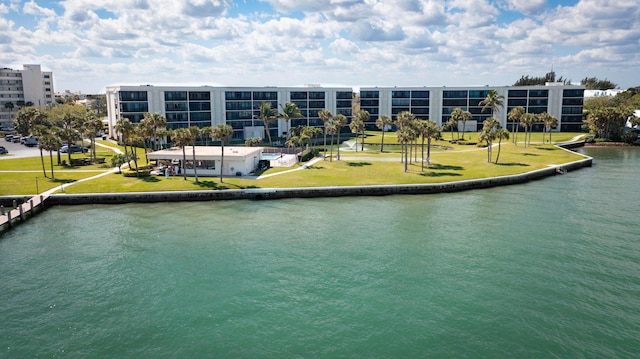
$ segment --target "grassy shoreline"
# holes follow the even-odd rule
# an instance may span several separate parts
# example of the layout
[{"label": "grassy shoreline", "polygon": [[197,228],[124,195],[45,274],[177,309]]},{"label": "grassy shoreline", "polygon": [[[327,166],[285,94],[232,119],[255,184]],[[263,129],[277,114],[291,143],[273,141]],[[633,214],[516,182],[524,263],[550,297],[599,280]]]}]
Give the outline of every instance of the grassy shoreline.
[{"label": "grassy shoreline", "polygon": [[[341,161],[336,161],[337,147],[333,151],[334,159],[321,160],[307,168],[261,179],[226,177],[222,184],[218,177],[200,177],[197,184],[194,177],[187,177],[186,181],[181,177],[124,177],[118,174],[110,174],[97,179],[75,184],[64,189],[68,194],[95,193],[210,190],[257,188],[277,188],[406,184],[439,183],[520,174],[555,165],[560,165],[582,159],[581,155],[561,149],[551,144],[533,144],[525,148],[521,142],[518,146],[508,141],[502,143],[499,164],[487,163],[487,149],[471,145],[450,144],[448,139],[433,142],[438,148],[431,150],[431,166],[424,165],[424,172],[420,161],[408,164],[408,171],[404,173],[404,164],[400,162],[400,153],[390,148],[383,153],[373,149],[358,152],[341,150]],[[27,195],[36,193],[36,178],[39,192],[95,175],[99,171],[111,170],[106,164],[77,167],[54,166],[56,181],[43,177],[40,157],[18,159],[8,159],[0,161],[0,195]],[[365,146],[376,147],[381,136],[375,132],[367,137]],[[98,147],[98,155],[106,158],[107,163],[114,152]],[[385,136],[385,146],[396,141],[393,134],[388,132]],[[559,141],[566,141],[576,134],[570,134],[556,134]],[[284,172],[282,168],[272,168],[261,174]],[[144,164],[144,152],[140,149],[140,165]],[[45,166],[49,175],[49,163],[46,155]],[[417,147],[418,158],[421,154],[421,149]],[[494,161],[497,151],[494,147]],[[9,172],[5,171],[30,171],[26,172]],[[473,138],[474,134],[466,135]]]}]

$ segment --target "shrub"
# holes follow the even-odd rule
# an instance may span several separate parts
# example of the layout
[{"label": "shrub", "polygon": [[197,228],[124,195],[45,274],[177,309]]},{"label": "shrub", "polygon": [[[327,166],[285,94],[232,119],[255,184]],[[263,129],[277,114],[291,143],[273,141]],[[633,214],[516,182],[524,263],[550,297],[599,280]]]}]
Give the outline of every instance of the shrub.
[{"label": "shrub", "polygon": [[[122,171],[122,175],[125,177],[137,177],[138,175],[135,170],[128,169],[130,170],[124,170]],[[139,170],[138,173],[139,173],[139,177],[148,177],[151,175],[149,170]]]}]

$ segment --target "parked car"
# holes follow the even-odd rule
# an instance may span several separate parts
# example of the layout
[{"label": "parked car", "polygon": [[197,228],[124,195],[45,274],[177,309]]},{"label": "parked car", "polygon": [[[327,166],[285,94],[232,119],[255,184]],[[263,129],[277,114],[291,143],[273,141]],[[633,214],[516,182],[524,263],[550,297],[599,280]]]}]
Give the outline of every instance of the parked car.
[{"label": "parked car", "polygon": [[14,136],[10,134],[6,134],[4,137],[7,142],[12,142]]},{"label": "parked car", "polygon": [[21,137],[18,135],[16,135],[12,137],[12,142],[15,143],[20,143]]},{"label": "parked car", "polygon": [[38,146],[38,137],[29,137],[25,140],[24,145],[26,145],[28,147],[34,147]]},{"label": "parked car", "polygon": [[86,153],[88,152],[88,148],[79,146],[74,144],[70,145],[72,146],[65,145],[60,148],[60,152],[62,153],[66,153],[70,151],[72,153]]},{"label": "parked car", "polygon": [[8,149],[7,151],[6,148],[2,146],[0,146],[0,154],[6,154],[8,153]]}]

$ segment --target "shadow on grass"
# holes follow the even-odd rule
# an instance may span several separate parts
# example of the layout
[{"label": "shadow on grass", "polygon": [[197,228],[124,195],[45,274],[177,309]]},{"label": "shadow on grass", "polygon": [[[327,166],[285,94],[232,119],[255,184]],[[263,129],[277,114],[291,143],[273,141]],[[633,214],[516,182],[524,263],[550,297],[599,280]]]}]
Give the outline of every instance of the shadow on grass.
[{"label": "shadow on grass", "polygon": [[436,170],[454,170],[458,171],[460,170],[464,170],[464,167],[460,166],[451,165],[433,164],[432,163],[429,167],[429,169]]},{"label": "shadow on grass", "polygon": [[550,145],[536,145],[535,147],[540,150],[551,151],[555,151],[558,149],[555,147],[547,147]]},{"label": "shadow on grass", "polygon": [[526,167],[531,165],[524,163],[517,163],[512,162],[508,163],[498,163],[495,165],[504,166],[519,166]]},{"label": "shadow on grass", "polygon": [[540,156],[539,154],[527,153],[523,153],[523,156]]},{"label": "shadow on grass", "polygon": [[234,189],[244,189],[245,187],[232,184],[228,183],[217,183],[213,181],[205,180],[207,181],[199,181],[198,183],[194,183],[195,185],[205,189],[217,190]]},{"label": "shadow on grass", "polygon": [[455,176],[462,176],[462,174],[453,172],[423,172],[425,173],[421,173],[418,175],[425,177],[436,177]]},{"label": "shadow on grass", "polygon": [[347,166],[352,167],[361,167],[371,165],[371,163],[369,162],[347,162]]},{"label": "shadow on grass", "polygon": [[313,165],[305,168],[306,169],[324,169],[324,167],[322,166],[317,166]]},{"label": "shadow on grass", "polygon": [[160,178],[159,180],[158,177],[146,176],[137,178],[145,182],[151,183],[155,183],[160,182]]}]

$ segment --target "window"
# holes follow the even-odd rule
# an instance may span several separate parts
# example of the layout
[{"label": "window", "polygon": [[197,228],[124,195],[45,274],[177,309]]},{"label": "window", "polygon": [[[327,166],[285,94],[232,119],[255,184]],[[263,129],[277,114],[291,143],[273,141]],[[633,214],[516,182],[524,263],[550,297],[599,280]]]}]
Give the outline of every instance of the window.
[{"label": "window", "polygon": [[375,99],[379,98],[379,91],[361,91],[361,99],[370,98],[375,98]]},{"label": "window", "polygon": [[336,99],[341,99],[345,100],[347,99],[351,100],[352,98],[352,92],[345,92],[341,91],[336,93]]},{"label": "window", "polygon": [[292,101],[295,100],[306,100],[307,98],[307,92],[291,92],[291,93],[290,97]]},{"label": "window", "polygon": [[120,96],[120,100],[123,101],[147,101],[147,92],[145,91],[121,91],[119,92]]},{"label": "window", "polygon": [[584,95],[584,89],[567,89],[563,90],[563,97],[583,97]]},{"label": "window", "polygon": [[251,92],[227,91],[225,93],[225,99],[228,100],[251,100]]},{"label": "window", "polygon": [[487,90],[472,90],[470,91],[469,92],[469,96],[470,98],[479,99],[483,99],[488,95],[489,91]]},{"label": "window", "polygon": [[467,91],[452,91],[446,90],[448,91],[443,91],[443,98],[462,98],[466,99],[467,97]]},{"label": "window", "polygon": [[412,91],[411,93],[411,97],[415,99],[415,98],[419,98],[428,99],[430,94],[429,91]]},{"label": "window", "polygon": [[529,97],[548,97],[548,90],[530,90],[529,93]]},{"label": "window", "polygon": [[186,101],[187,99],[187,92],[185,91],[169,91],[165,92],[164,97],[165,101]]},{"label": "window", "polygon": [[277,101],[277,92],[253,92],[253,99],[256,101]]},{"label": "window", "polygon": [[392,91],[392,98],[409,98],[410,96],[410,91]]},{"label": "window", "polygon": [[210,100],[210,92],[189,92],[189,100],[192,101],[206,100]]},{"label": "window", "polygon": [[211,110],[211,106],[210,102],[190,102],[189,105],[189,110],[192,111],[209,111]]},{"label": "window", "polygon": [[309,99],[325,99],[325,92],[309,92]]},{"label": "window", "polygon": [[508,93],[508,97],[510,98],[515,97],[519,97],[526,98],[527,96],[527,90],[509,90]]}]

